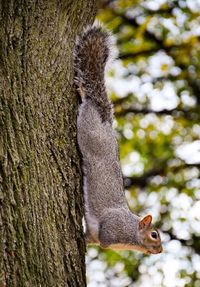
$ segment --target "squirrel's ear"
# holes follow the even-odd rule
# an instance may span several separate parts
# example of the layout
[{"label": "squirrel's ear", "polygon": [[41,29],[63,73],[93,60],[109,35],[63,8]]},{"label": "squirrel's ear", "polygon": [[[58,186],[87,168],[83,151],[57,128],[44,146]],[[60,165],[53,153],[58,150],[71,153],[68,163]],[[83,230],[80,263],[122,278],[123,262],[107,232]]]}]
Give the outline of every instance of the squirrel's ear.
[{"label": "squirrel's ear", "polygon": [[151,224],[152,220],[152,216],[150,215],[146,215],[146,216],[142,218],[139,222],[139,228],[140,230],[148,228]]}]

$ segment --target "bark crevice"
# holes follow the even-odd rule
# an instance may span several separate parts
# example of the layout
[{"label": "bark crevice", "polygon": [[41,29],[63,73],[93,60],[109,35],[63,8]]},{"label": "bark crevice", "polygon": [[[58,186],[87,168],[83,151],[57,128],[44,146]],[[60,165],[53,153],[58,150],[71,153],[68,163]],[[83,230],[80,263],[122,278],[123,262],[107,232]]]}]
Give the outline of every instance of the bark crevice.
[{"label": "bark crevice", "polygon": [[82,225],[83,205],[80,162],[76,137],[76,119],[78,100],[73,84],[73,47],[76,35],[84,26],[93,21],[95,13],[95,6],[94,1],[60,1],[56,0],[48,1],[11,0],[5,1],[1,0],[0,5],[0,129],[0,287],[41,286],[85,286],[85,270],[84,261],[85,245],[83,237]]}]

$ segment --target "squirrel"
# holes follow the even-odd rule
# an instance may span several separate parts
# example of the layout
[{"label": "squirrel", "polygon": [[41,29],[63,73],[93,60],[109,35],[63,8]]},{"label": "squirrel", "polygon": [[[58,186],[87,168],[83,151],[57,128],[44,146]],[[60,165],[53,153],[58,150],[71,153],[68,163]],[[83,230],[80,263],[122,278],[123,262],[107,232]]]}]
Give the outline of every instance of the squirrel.
[{"label": "squirrel", "polygon": [[74,56],[75,84],[81,99],[77,120],[77,133],[79,149],[82,155],[83,181],[85,208],[85,213],[86,231],[85,235],[86,243],[98,245],[103,248],[130,250],[137,250],[147,254],[156,254],[162,252],[162,246],[159,231],[151,225],[152,219],[152,215],[147,215],[142,218],[132,213],[129,208],[126,200],[123,185],[123,180],[119,157],[118,143],[112,126],[113,122],[113,112],[112,105],[107,95],[106,91],[104,78],[105,68],[111,53],[111,49],[112,35],[100,25],[91,25],[77,39],[75,46]]}]

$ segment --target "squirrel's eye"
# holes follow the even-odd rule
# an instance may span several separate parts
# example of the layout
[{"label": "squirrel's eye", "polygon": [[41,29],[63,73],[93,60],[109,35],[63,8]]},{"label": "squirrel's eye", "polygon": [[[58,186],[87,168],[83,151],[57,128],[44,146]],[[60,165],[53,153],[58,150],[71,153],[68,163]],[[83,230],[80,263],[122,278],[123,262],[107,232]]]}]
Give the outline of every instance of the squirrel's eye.
[{"label": "squirrel's eye", "polygon": [[159,238],[158,237],[158,233],[156,231],[152,231],[151,233],[151,237],[155,239]]}]

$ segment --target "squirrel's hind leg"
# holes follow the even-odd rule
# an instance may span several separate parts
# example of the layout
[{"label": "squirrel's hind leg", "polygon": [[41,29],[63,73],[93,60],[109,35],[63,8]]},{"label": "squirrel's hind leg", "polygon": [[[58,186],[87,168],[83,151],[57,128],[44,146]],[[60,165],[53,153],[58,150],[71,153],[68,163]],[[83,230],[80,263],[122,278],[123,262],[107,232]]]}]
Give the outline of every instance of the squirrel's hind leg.
[{"label": "squirrel's hind leg", "polygon": [[98,231],[99,227],[98,229],[98,222],[94,219],[96,218],[89,218],[88,214],[86,220],[86,225],[85,238],[86,244],[99,244]]}]

